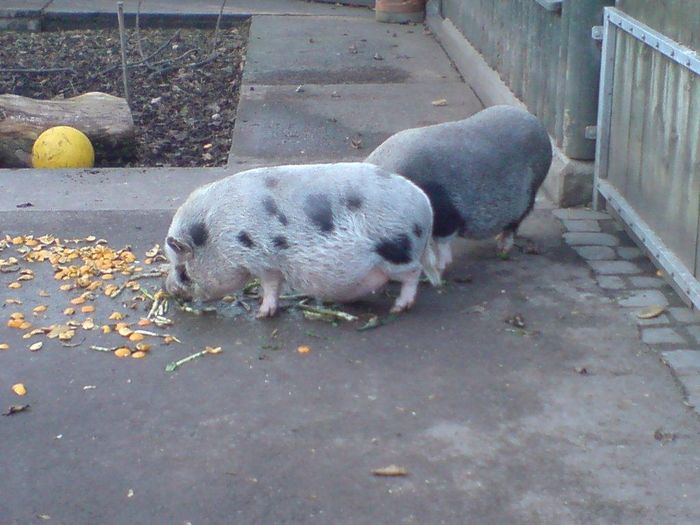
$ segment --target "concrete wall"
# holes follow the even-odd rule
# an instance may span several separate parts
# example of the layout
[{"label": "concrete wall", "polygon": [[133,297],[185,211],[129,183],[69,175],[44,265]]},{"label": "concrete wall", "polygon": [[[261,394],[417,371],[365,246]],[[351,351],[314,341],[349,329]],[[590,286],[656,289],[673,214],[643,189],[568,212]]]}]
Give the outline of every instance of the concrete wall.
[{"label": "concrete wall", "polygon": [[585,128],[596,123],[600,53],[599,46],[591,38],[591,27],[602,23],[603,6],[612,4],[613,0],[564,0],[559,7],[550,3],[548,9],[535,0],[441,0],[441,15],[452,23],[500,76],[517,97],[524,102],[528,109],[543,120],[556,143],[569,158],[581,160],[593,160],[595,152],[595,143],[585,137]]}]

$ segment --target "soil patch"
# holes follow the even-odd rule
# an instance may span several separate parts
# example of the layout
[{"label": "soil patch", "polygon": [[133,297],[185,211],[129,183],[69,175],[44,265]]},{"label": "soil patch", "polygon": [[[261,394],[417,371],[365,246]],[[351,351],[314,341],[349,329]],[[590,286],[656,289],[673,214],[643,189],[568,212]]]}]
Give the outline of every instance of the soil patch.
[{"label": "soil patch", "polygon": [[[220,29],[214,41],[214,25],[209,29],[141,29],[138,38],[135,29],[128,30],[128,53],[131,105],[137,136],[136,157],[115,164],[130,167],[145,166],[208,167],[226,165],[235,119],[248,33],[248,22],[241,22],[235,26]],[[99,91],[123,97],[119,35],[117,28],[36,33],[0,31],[0,93],[13,94],[40,99],[66,98],[92,91]],[[97,158],[97,166],[115,165],[114,160],[109,164]],[[20,68],[37,70],[33,72],[7,71]],[[143,56],[137,49],[140,40]]]}]

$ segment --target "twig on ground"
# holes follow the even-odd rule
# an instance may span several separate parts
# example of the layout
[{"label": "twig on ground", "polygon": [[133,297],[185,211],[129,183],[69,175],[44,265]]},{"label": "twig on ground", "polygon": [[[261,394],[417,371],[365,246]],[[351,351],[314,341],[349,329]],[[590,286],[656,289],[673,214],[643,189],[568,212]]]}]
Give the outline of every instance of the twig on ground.
[{"label": "twig on ground", "polygon": [[314,307],[301,303],[295,306],[305,312],[324,317],[335,318],[341,320],[353,322],[359,318],[351,314],[345,312],[319,307]]},{"label": "twig on ground", "polygon": [[60,68],[0,68],[0,73],[17,73],[40,74],[62,72],[69,72],[77,75],[77,71],[71,67],[62,67]]},{"label": "twig on ground", "polygon": [[121,57],[122,63],[122,71],[124,90],[124,97],[128,106],[131,106],[129,93],[128,70],[126,55],[126,37],[124,25],[124,15],[123,8],[124,4],[121,0],[117,2],[117,9],[120,38]]},{"label": "twig on ground", "polygon": [[213,354],[220,353],[221,351],[220,347],[215,349],[207,347],[206,349],[186,357],[177,361],[172,362],[168,364],[165,368],[165,372],[172,372],[184,364],[198,358],[208,354]]},{"label": "twig on ground", "polygon": [[155,301],[155,296],[142,287],[139,291],[143,296],[152,301]]},{"label": "twig on ground", "polygon": [[[147,61],[153,58],[161,52],[172,43],[172,41],[180,35],[180,30],[178,29],[172,36],[157,49],[152,53],[146,57]],[[121,65],[115,65],[107,68],[96,73],[96,77],[97,76],[103,75],[112,71],[119,68]],[[128,64],[126,66],[130,68],[141,67],[147,66],[144,60]]]},{"label": "twig on ground", "polygon": [[181,340],[174,336],[170,334],[162,334],[150,331],[144,330],[134,330],[133,334],[135,333],[147,336],[155,337],[168,338],[178,343],[182,344]]},{"label": "twig on ground", "polygon": [[180,304],[180,310],[196,315],[201,315],[207,313],[217,313],[217,308],[213,306],[202,306],[201,308],[197,308],[188,304]]},{"label": "twig on ground", "polygon": [[191,54],[199,51],[199,49],[191,49],[177,57],[156,62],[150,64],[151,69],[152,69],[157,73],[161,71],[156,66],[165,65],[172,65],[176,62],[185,58]]},{"label": "twig on ground", "polygon": [[376,328],[393,322],[400,317],[396,314],[390,314],[383,318],[381,318],[378,316],[373,316],[362,326],[356,329],[359,331],[364,331]]},{"label": "twig on ground", "polygon": [[249,313],[251,311],[251,307],[245,301],[241,300],[237,300],[236,303],[237,304],[238,304]]},{"label": "twig on ground", "polygon": [[104,347],[95,345],[91,345],[89,348],[96,351],[105,352],[111,352],[115,351],[118,347]]},{"label": "twig on ground", "polygon": [[219,58],[220,55],[218,53],[214,53],[207,58],[203,60],[197,62],[181,65],[172,65],[155,71],[150,75],[151,77],[159,75],[170,71],[176,69],[196,68],[210,63]]},{"label": "twig on ground", "polygon": [[165,272],[164,272],[160,270],[156,270],[156,271],[137,274],[129,276],[129,280],[136,280],[155,277],[161,277],[165,275]]},{"label": "twig on ground", "polygon": [[163,277],[163,272],[159,271],[154,271],[130,276],[128,280],[123,283],[118,287],[116,291],[109,296],[112,300],[117,297],[127,288],[128,288],[132,281],[149,278],[159,277]]},{"label": "twig on ground", "polygon": [[166,301],[165,296],[157,291],[153,296],[147,296],[153,300],[153,303],[146,318],[151,320],[154,316],[158,315],[158,311],[162,308],[162,303]]},{"label": "twig on ground", "polygon": [[70,348],[77,347],[81,345],[85,340],[87,338],[83,337],[80,342],[70,343],[61,342],[61,344],[63,347]]}]

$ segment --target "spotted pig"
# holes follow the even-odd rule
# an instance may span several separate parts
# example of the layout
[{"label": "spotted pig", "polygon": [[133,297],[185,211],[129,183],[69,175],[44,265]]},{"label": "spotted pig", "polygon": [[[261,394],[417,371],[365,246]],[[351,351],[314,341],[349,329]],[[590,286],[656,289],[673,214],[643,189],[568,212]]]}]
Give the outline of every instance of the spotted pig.
[{"label": "spotted pig", "polygon": [[548,171],[552,160],[552,149],[547,131],[537,118],[526,111],[512,106],[492,106],[464,120],[402,131],[392,136],[371,153],[366,161],[407,177],[421,188],[429,197],[435,213],[433,231],[437,246],[438,269],[441,273],[452,260],[450,242],[455,235],[473,239],[483,239],[497,235],[499,253],[505,254],[511,249],[517,228],[533,207],[536,194]]},{"label": "spotted pig", "polygon": [[419,188],[404,178],[370,164],[358,163],[339,163],[261,168],[239,173],[196,189],[175,214],[168,232],[165,251],[170,264],[165,286],[170,293],[188,299],[213,300],[239,290],[253,277],[260,278],[263,294],[258,318],[273,316],[277,312],[280,290],[285,282],[294,290],[323,300],[348,302],[374,292],[390,280],[401,282],[401,290],[391,312],[400,312],[413,306],[421,271],[435,284],[439,282],[430,235],[433,219],[429,200]]}]

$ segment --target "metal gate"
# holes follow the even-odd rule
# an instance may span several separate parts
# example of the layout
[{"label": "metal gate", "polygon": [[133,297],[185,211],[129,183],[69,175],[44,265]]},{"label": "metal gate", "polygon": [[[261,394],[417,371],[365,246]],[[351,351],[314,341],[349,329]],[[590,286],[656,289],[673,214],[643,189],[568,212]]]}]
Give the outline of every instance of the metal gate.
[{"label": "metal gate", "polygon": [[648,254],[667,274],[677,291],[696,307],[700,308],[700,134],[700,60],[695,52],[654,30],[616,8],[606,7],[604,13],[602,65],[598,113],[594,191],[594,206],[597,210],[606,200],[608,208],[622,220],[628,230],[646,250]]}]

